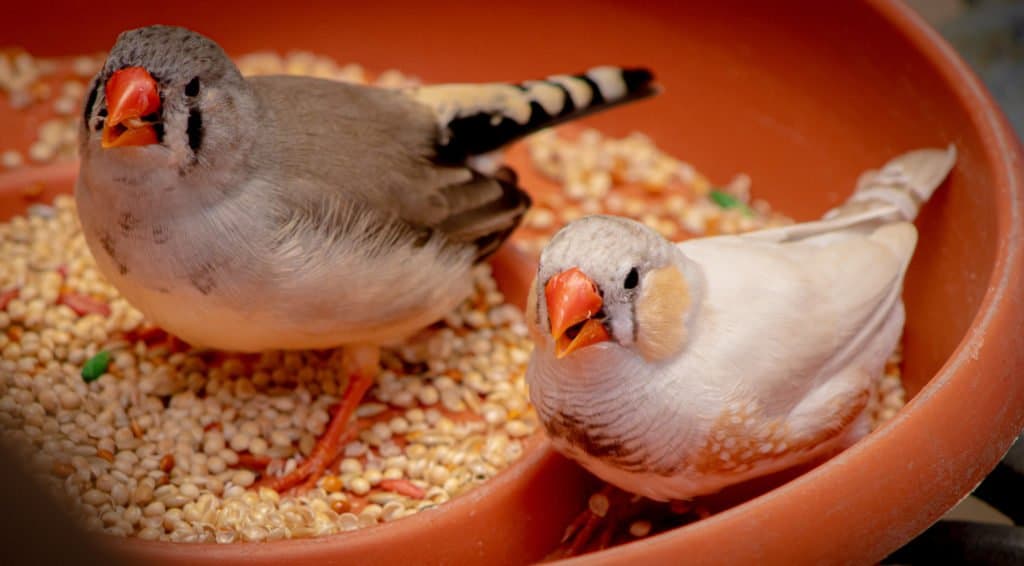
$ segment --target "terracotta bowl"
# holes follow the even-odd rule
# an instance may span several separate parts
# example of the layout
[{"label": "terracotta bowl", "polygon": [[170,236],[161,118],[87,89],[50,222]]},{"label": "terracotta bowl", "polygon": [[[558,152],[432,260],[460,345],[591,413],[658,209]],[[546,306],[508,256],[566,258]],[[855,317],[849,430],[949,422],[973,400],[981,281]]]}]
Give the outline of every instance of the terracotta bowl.
[{"label": "terracotta bowl", "polygon": [[[1022,176],[1021,149],[987,91],[950,47],[907,8],[889,1],[692,2],[678,3],[549,2],[534,0],[497,5],[465,2],[346,3],[308,2],[285,10],[280,3],[226,2],[184,8],[180,3],[91,1],[88,11],[71,2],[19,3],[6,9],[3,41],[45,56],[106,50],[121,29],[157,22],[187,25],[210,35],[235,54],[261,49],[306,48],[374,69],[398,68],[432,81],[521,79],[606,63],[651,65],[665,91],[658,99],[590,119],[589,123],[617,136],[637,129],[719,181],[741,171],[752,175],[755,193],[798,219],[811,219],[847,196],[858,174],[909,148],[957,144],[958,166],[918,220],[922,238],[906,285],[905,380],[912,399],[892,422],[845,453],[775,489],[695,524],[578,559],[587,563],[678,561],[710,563],[866,562],[878,560],[916,535],[967,494],[998,461],[1024,423],[1024,351],[1019,350],[1024,306],[1021,299]],[[185,563],[374,562],[518,563],[539,560],[554,547],[569,517],[582,506],[590,478],[538,439],[523,460],[487,485],[432,511],[371,529],[321,539],[221,546],[106,540],[107,547],[133,560]],[[2,214],[9,215],[24,205],[13,191],[30,177],[46,181],[48,191],[69,190],[75,166],[26,170],[0,179]],[[531,262],[505,253],[496,260],[505,290],[521,299]],[[6,146],[28,140],[34,129],[0,104],[0,137]]]}]

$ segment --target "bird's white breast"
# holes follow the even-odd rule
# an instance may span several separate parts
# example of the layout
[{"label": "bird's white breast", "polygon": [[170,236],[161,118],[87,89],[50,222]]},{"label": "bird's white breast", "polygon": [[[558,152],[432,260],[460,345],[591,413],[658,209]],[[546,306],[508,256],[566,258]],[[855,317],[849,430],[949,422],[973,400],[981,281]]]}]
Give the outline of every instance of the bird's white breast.
[{"label": "bird's white breast", "polygon": [[[410,335],[453,309],[470,291],[469,258],[441,255],[429,246],[396,254],[381,254],[369,262],[326,248],[314,268],[306,266],[308,258],[283,257],[273,243],[274,231],[250,213],[267,203],[242,201],[223,203],[218,207],[160,206],[158,195],[149,195],[150,202],[100,197],[81,179],[75,193],[84,235],[102,273],[128,301],[154,323],[194,345],[239,351],[278,349],[322,348],[352,343],[390,343]],[[328,245],[312,239],[295,243],[288,249],[322,247]]]}]

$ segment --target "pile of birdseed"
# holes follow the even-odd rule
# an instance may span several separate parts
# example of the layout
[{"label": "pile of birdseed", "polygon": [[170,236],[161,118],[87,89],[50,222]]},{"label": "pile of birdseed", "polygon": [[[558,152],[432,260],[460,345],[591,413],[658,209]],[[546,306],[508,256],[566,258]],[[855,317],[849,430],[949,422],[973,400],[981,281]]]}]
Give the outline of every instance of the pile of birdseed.
[{"label": "pile of birdseed", "polygon": [[[515,461],[537,426],[522,377],[531,347],[519,311],[506,303],[485,265],[474,271],[475,293],[462,306],[401,348],[383,352],[384,370],[357,411],[358,439],[349,443],[339,464],[305,495],[281,494],[257,486],[260,475],[287,473],[308,455],[346,385],[338,351],[279,352],[238,356],[192,349],[152,327],[101,278],[82,239],[71,198],[61,196],[52,206],[35,203],[27,214],[0,224],[0,434],[17,439],[46,482],[90,528],[145,539],[230,542],[316,536],[390,521],[437,505],[478,485]],[[586,214],[611,213],[638,219],[671,239],[733,233],[791,223],[764,202],[751,198],[749,177],[742,175],[717,188],[691,165],[662,152],[639,132],[618,140],[570,125],[536,134],[509,153],[518,168],[530,164],[552,187],[533,193],[535,204],[512,243],[535,255],[559,227]],[[0,170],[74,158],[77,111],[88,80],[103,62],[102,54],[58,61],[34,58],[19,51],[0,54],[0,98],[20,111],[48,104],[53,115],[39,122],[38,139],[26,149],[0,147]],[[298,73],[365,84],[372,81],[362,67],[306,52],[279,55],[261,51],[236,60],[244,74]],[[880,424],[904,405],[897,352],[886,368],[886,377],[871,410]],[[670,523],[659,522],[637,514],[606,545],[651,534],[698,518],[691,513],[675,513]],[[388,70],[372,79],[378,86],[401,87],[419,84],[419,79]],[[590,507],[606,514],[611,504],[603,494],[594,494]]]},{"label": "pile of birdseed", "polygon": [[528,252],[539,253],[554,232],[566,223],[586,215],[603,213],[624,216],[641,222],[673,241],[681,241],[691,237],[730,234],[791,224],[792,219],[773,211],[766,201],[751,198],[749,177],[741,173],[724,186],[716,187],[692,165],[663,152],[644,134],[635,132],[623,138],[610,138],[593,129],[576,129],[572,124],[557,129],[539,132],[525,140],[529,160],[542,176],[557,183],[560,190],[541,193],[535,199],[535,205],[526,215],[521,245]]},{"label": "pile of birdseed", "polygon": [[[473,270],[475,293],[463,305],[406,345],[383,353],[383,371],[357,412],[358,438],[347,444],[338,470],[327,474],[314,490],[297,497],[281,496],[269,489],[251,489],[259,474],[285,474],[311,451],[348,381],[341,369],[341,350],[236,355],[188,348],[153,328],[99,274],[85,246],[71,197],[61,196],[53,206],[34,205],[28,213],[0,225],[0,374],[0,428],[26,448],[25,458],[45,474],[54,490],[68,500],[87,526],[115,534],[179,541],[263,540],[328,534],[392,520],[444,502],[487,480],[522,455],[522,439],[537,430],[522,376],[531,349],[519,309],[505,303],[486,264]],[[83,374],[83,367],[103,351],[110,359],[94,380]]]}]

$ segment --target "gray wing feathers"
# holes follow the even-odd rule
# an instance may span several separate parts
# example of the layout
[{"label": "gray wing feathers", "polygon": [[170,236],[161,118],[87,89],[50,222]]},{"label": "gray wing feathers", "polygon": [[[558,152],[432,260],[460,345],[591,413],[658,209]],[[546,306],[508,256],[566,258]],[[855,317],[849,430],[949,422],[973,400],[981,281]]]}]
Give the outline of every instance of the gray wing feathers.
[{"label": "gray wing feathers", "polygon": [[438,227],[452,239],[463,242],[471,242],[478,247],[478,259],[485,257],[494,251],[518,224],[531,203],[529,197],[512,183],[480,175],[476,175],[473,181],[461,185],[446,187],[443,191],[452,206],[451,215]]},{"label": "gray wing feathers", "polygon": [[477,244],[479,238],[512,230],[530,202],[519,189],[457,165],[435,163],[439,126],[433,110],[398,91],[302,77],[264,76],[249,79],[261,105],[261,127],[272,129],[251,159],[252,175],[277,188],[277,197],[289,202],[321,202],[325,199],[338,198],[360,202],[386,219],[399,219],[414,228],[439,231],[455,243]]}]

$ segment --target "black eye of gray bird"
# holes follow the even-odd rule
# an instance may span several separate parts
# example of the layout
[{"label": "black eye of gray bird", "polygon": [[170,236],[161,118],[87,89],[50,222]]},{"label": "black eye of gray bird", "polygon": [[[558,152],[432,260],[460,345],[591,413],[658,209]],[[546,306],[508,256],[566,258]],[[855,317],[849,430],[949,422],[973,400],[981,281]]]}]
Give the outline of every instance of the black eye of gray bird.
[{"label": "black eye of gray bird", "polygon": [[200,84],[198,76],[192,78],[185,88],[185,95],[188,97],[194,97],[198,96],[200,88]]},{"label": "black eye of gray bird", "polygon": [[639,274],[637,268],[634,267],[630,270],[625,279],[624,284],[624,289],[632,289],[638,286],[639,280]]}]

